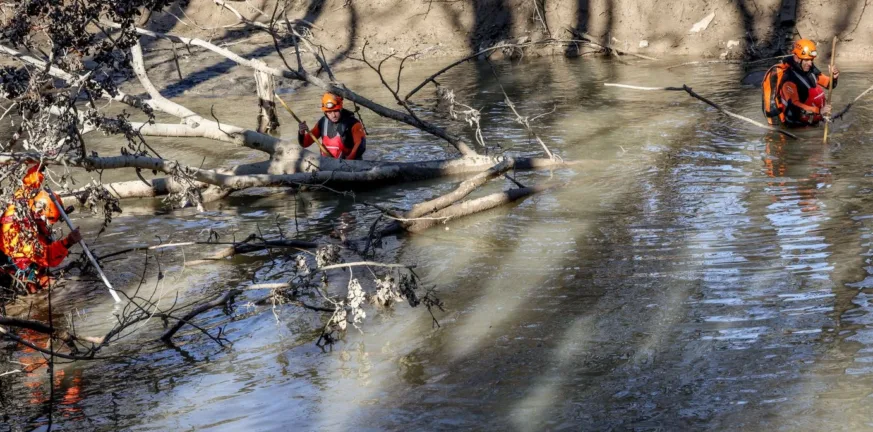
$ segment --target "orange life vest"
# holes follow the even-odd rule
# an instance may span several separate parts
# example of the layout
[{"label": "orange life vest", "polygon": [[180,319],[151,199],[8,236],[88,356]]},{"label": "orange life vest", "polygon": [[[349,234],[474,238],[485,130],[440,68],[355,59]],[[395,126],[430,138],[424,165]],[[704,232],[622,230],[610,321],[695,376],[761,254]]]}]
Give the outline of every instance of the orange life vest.
[{"label": "orange life vest", "polygon": [[785,107],[780,98],[779,94],[781,90],[784,75],[790,66],[788,63],[780,63],[771,67],[765,74],[762,84],[762,109],[770,125],[777,125],[785,119],[782,119]]}]

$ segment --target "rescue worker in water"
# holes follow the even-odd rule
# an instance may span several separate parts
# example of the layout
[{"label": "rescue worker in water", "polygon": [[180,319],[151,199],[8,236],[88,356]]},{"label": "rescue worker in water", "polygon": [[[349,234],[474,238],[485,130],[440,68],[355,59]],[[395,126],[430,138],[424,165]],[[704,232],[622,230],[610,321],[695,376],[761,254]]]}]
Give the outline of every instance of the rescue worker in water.
[{"label": "rescue worker in water", "polygon": [[366,148],[366,135],[362,123],[356,118],[352,112],[343,108],[343,99],[331,93],[325,93],[322,98],[321,109],[325,114],[311,130],[311,136],[308,132],[308,127],[305,122],[299,123],[298,143],[305,148],[313,144],[312,136],[318,137],[329,154],[322,151],[322,156],[330,156],[335,158],[361,160]]},{"label": "rescue worker in water", "polygon": [[771,125],[781,123],[791,127],[816,125],[831,114],[831,104],[826,99],[826,89],[833,79],[832,88],[836,88],[840,73],[838,68],[834,66],[830,77],[825,75],[813,64],[818,54],[815,43],[802,38],[793,45],[792,55],[783,59],[781,63],[772,67],[765,76],[762,86],[764,94],[763,109]]},{"label": "rescue worker in water", "polygon": [[[44,178],[39,165],[30,168],[22,181],[22,187],[15,192],[12,202],[8,205],[0,221],[0,250],[4,254],[2,266],[6,273],[24,282],[29,292],[34,293],[40,288],[46,287],[48,283],[48,268],[60,265],[69,253],[69,249],[82,239],[78,228],[69,233],[66,238],[56,241],[52,238],[51,226],[61,218],[60,210],[45,190],[40,190]],[[59,196],[55,195],[58,202],[62,202]]]}]

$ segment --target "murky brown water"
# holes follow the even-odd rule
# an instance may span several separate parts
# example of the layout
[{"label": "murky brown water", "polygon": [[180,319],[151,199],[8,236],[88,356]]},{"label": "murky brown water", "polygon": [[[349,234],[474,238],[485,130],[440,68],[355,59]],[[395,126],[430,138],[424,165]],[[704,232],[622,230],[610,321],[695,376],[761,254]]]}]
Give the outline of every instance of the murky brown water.
[{"label": "murky brown water", "polygon": [[[800,131],[801,141],[786,141],[720,115],[682,93],[639,92],[601,87],[605,81],[652,86],[687,84],[731,110],[760,119],[759,91],[737,85],[744,73],[740,67],[721,65],[664,71],[665,64],[630,66],[594,60],[550,59],[499,67],[504,86],[525,114],[557,109],[538,123],[543,137],[563,158],[598,160],[592,168],[516,174],[521,183],[566,180],[571,185],[419,235],[387,241],[381,259],[416,264],[427,285],[435,285],[448,308],[436,330],[426,310],[401,307],[392,313],[371,313],[362,335],[353,332],[330,353],[313,346],[320,317],[292,307],[253,315],[242,305],[231,320],[214,312],[210,325],[224,324],[234,348],[225,350],[190,332],[173,348],[152,342],[162,326],[152,322],[109,353],[130,355],[129,359],[65,365],[57,379],[55,425],[67,430],[545,430],[866,430],[873,427],[873,267],[870,253],[873,201],[870,105],[860,105],[834,127],[831,147],[820,144],[821,129]],[[364,232],[375,213],[350,199],[307,192],[304,204],[290,195],[230,198],[199,214],[190,209],[167,212],[154,202],[132,202],[95,244],[100,253],[163,239],[204,239],[209,228],[237,238],[278,226],[307,240],[324,237],[341,212],[354,212]],[[473,106],[483,108],[486,141],[513,154],[538,155],[540,149],[513,120],[487,65],[468,65],[440,80]],[[158,283],[152,270],[146,283],[171,302],[246,284],[264,261],[242,258],[214,265],[183,268],[182,260],[204,256],[206,249],[186,248],[159,256],[166,278]],[[444,157],[444,147],[429,137],[364,114],[372,139],[366,158],[404,160]],[[2,379],[4,411],[13,430],[45,428],[45,371]],[[98,284],[58,291],[61,313],[71,311],[81,333],[98,333],[111,325],[112,301]],[[152,140],[165,155],[207,167],[260,159],[257,153],[190,141]],[[355,199],[405,206],[451,187],[447,182],[425,182],[360,193]],[[203,114],[212,106],[229,123],[252,125],[255,100],[250,97],[179,100]],[[846,67],[835,97],[839,107],[870,85],[869,65]],[[118,286],[133,290],[143,270],[142,254],[107,264]],[[279,280],[284,266],[257,273],[259,281]],[[106,153],[120,144],[103,140],[92,144]],[[354,86],[371,95],[377,88],[372,80]],[[79,216],[79,222],[96,235],[96,221]],[[316,102],[317,92],[306,89],[301,96]],[[312,103],[306,117],[316,119],[317,102]],[[34,353],[22,353],[16,359],[32,362]],[[511,186],[500,179],[488,191]],[[433,106],[429,90],[422,107]],[[431,68],[408,72],[423,77]]]}]

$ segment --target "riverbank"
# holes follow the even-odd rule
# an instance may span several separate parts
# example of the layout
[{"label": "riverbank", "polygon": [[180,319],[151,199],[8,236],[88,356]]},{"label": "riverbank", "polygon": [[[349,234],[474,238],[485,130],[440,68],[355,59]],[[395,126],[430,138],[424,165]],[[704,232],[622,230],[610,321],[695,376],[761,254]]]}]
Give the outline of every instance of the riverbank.
[{"label": "riverbank", "polygon": [[[278,8],[277,15],[310,23],[315,41],[320,44],[335,71],[349,71],[366,66],[358,60],[365,45],[369,59],[380,59],[391,54],[402,56],[418,53],[410,62],[428,62],[440,66],[498,44],[528,44],[522,48],[495,53],[495,57],[507,56],[520,57],[596,55],[602,49],[593,44],[567,42],[586,37],[629,53],[665,59],[671,63],[703,59],[761,59],[784,53],[798,36],[818,41],[821,58],[829,58],[831,37],[840,35],[839,60],[873,60],[873,19],[862,3],[843,1],[826,10],[808,1],[761,0],[748,7],[742,2],[659,0],[634,1],[624,0],[475,0],[448,2],[399,0],[309,0],[290,2],[284,14]],[[276,3],[270,0],[227,3],[229,10],[210,0],[191,0],[183,9],[177,4],[152,17],[150,29],[207,40],[249,59],[259,59],[278,68],[284,63],[275,52],[272,38],[251,26],[235,26],[241,19],[269,23]],[[206,50],[157,41],[146,47],[151,77],[170,97],[185,94],[253,94],[255,85],[249,70]],[[287,58],[295,66],[292,46],[282,48]],[[340,77],[343,82],[353,73]]]}]

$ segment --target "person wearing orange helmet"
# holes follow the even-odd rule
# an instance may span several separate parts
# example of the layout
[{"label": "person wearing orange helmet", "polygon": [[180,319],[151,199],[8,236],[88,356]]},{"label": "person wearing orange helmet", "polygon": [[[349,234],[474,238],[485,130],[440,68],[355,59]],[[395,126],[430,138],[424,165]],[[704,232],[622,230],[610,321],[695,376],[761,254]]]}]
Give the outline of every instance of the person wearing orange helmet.
[{"label": "person wearing orange helmet", "polygon": [[[815,43],[806,39],[801,39],[794,44],[791,55],[784,58],[780,64],[773,67],[765,76],[763,88],[765,93],[764,110],[771,124],[779,122],[792,127],[816,125],[831,114],[831,104],[826,99],[826,89],[831,82],[834,89],[837,85],[840,73],[838,68],[834,66],[830,77],[825,75],[813,64],[818,54]],[[767,91],[772,91],[768,102]]]},{"label": "person wearing orange helmet", "polygon": [[313,136],[319,138],[327,152],[322,149],[322,156],[330,156],[335,158],[361,160],[366,148],[366,135],[362,123],[356,118],[352,112],[343,108],[343,98],[332,93],[325,93],[322,98],[321,109],[325,114],[307,134],[308,128],[306,122],[299,123],[298,143],[305,148],[313,144]]},{"label": "person wearing orange helmet", "polygon": [[[16,273],[25,275],[23,279],[30,284],[38,284],[44,280],[48,268],[60,265],[68,255],[70,247],[82,240],[78,228],[72,231],[62,240],[54,241],[52,237],[51,226],[61,218],[61,212],[46,190],[33,191],[31,197],[24,194],[13,199],[0,219],[0,248]],[[30,285],[29,290],[34,293],[36,287]],[[54,195],[58,202],[62,202],[60,197]]]}]

